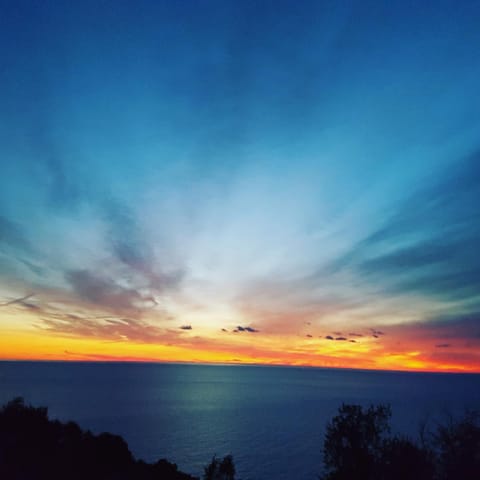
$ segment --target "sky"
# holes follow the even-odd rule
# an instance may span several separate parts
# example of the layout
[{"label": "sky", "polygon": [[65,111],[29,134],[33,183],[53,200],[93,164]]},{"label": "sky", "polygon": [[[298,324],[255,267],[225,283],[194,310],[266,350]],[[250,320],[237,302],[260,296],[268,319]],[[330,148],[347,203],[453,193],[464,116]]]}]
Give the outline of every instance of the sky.
[{"label": "sky", "polygon": [[480,372],[480,28],[479,1],[412,2],[408,1],[93,1],[73,2],[1,0],[0,27],[0,359],[97,360],[244,363],[379,369]]}]

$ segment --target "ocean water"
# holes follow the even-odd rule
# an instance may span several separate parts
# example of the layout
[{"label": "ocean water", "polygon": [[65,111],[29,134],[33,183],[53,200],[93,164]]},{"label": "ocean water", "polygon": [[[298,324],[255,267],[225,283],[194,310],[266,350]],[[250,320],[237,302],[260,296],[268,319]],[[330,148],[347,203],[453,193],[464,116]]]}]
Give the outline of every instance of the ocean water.
[{"label": "ocean water", "polygon": [[122,435],[136,457],[150,461],[165,458],[178,464],[180,469],[199,476],[213,455],[233,454],[239,478],[243,480],[299,480],[316,479],[321,470],[323,436],[326,424],[342,403],[370,404],[389,403],[393,409],[392,425],[394,431],[415,437],[420,422],[428,419],[430,423],[448,413],[461,413],[466,408],[480,408],[480,375],[463,375],[364,371],[281,367],[178,365],[169,364],[0,362],[0,400],[2,404],[16,396],[23,396],[26,401],[37,406],[48,406],[51,417],[63,420],[73,420],[96,433],[107,431]]}]

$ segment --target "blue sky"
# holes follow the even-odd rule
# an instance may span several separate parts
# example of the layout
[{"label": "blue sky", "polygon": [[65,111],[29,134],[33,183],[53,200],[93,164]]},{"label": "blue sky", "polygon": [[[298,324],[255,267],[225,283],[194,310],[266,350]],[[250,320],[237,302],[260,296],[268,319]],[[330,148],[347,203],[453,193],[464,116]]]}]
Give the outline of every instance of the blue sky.
[{"label": "blue sky", "polygon": [[[199,338],[214,338],[218,330],[248,325],[262,335],[305,335],[305,324],[319,337],[333,330],[453,324],[462,337],[457,346],[475,363],[480,335],[480,262],[478,254],[480,231],[480,96],[477,89],[480,76],[480,4],[476,2],[78,2],[3,2],[0,23],[1,66],[0,113],[0,296],[5,303],[33,292],[29,305],[38,313],[34,323],[57,333],[85,335],[85,328],[65,316],[73,309],[92,326],[103,312],[163,331],[176,324],[190,325]],[[135,337],[127,328],[125,339]]]}]

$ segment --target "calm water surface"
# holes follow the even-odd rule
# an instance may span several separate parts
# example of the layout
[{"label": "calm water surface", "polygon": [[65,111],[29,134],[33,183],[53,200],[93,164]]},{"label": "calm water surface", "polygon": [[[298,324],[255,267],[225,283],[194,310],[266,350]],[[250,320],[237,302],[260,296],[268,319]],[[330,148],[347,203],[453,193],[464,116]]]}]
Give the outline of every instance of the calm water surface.
[{"label": "calm water surface", "polygon": [[268,367],[136,364],[0,362],[0,400],[2,404],[15,396],[22,396],[31,404],[48,406],[51,417],[74,421],[95,432],[108,431],[122,435],[135,455],[149,461],[165,458],[178,464],[180,469],[199,476],[213,455],[233,453],[239,477],[243,480],[259,480],[273,478],[280,480],[314,480],[321,471],[323,434],[326,424],[342,402],[364,404],[386,402],[391,404],[393,412],[392,423],[395,431],[415,436],[420,421],[450,412],[457,413],[468,407],[480,408],[480,375],[459,375]]}]

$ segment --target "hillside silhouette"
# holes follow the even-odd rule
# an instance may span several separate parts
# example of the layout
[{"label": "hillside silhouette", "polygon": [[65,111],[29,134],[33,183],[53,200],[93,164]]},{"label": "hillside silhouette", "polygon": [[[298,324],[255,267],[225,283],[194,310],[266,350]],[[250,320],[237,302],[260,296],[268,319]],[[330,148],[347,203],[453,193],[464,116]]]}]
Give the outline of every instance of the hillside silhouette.
[{"label": "hillside silhouette", "polygon": [[74,422],[63,423],[57,420],[49,420],[47,408],[26,405],[22,398],[16,398],[5,405],[0,411],[0,478],[8,480],[83,480],[87,479],[100,480],[198,480],[194,477],[179,471],[176,465],[162,459],[155,463],[148,463],[134,458],[122,437],[108,433],[96,434],[83,430]]}]

